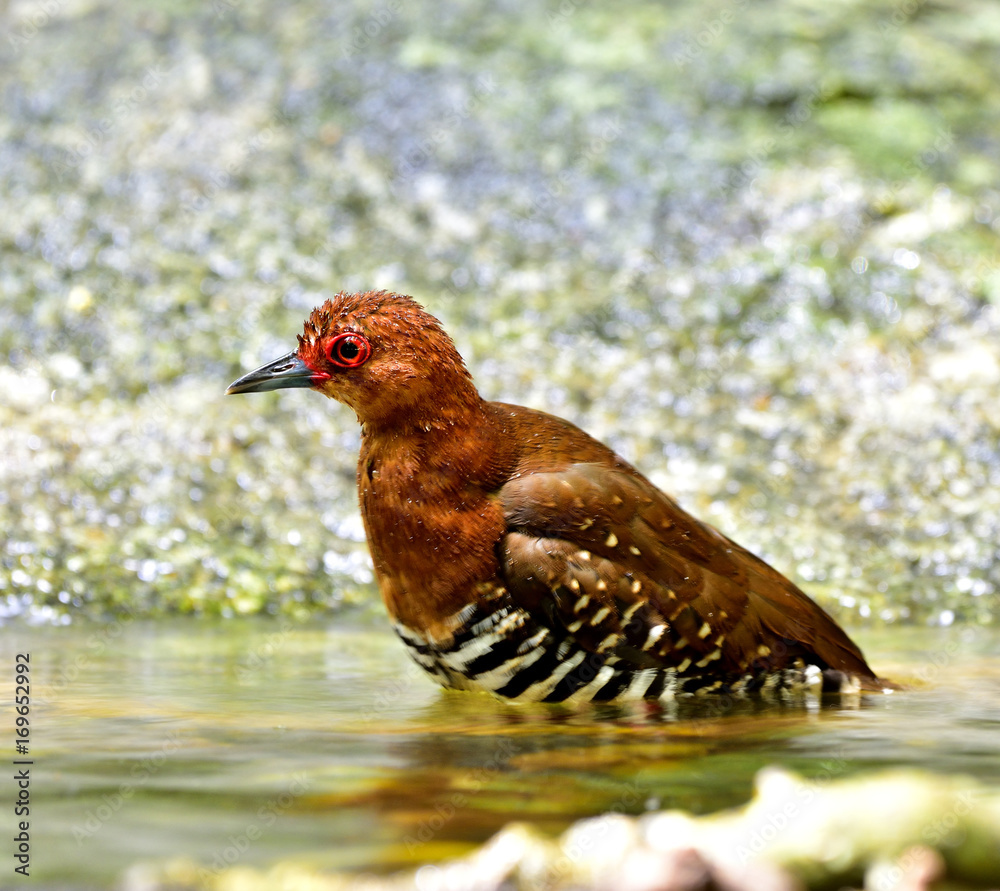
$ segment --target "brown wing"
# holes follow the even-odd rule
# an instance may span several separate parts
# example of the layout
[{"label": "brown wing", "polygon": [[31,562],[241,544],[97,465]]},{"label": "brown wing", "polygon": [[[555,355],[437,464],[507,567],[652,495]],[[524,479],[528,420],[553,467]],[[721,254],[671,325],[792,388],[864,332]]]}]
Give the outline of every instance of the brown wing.
[{"label": "brown wing", "polygon": [[675,667],[682,674],[738,674],[789,667],[799,660],[855,675],[863,682],[876,680],[858,648],[826,613],[791,582],[754,555],[682,510],[675,502],[630,468],[579,462],[554,472],[527,473],[508,482],[498,492],[509,529],[500,546],[501,570],[510,593],[530,609],[551,612],[585,648],[643,666]]}]

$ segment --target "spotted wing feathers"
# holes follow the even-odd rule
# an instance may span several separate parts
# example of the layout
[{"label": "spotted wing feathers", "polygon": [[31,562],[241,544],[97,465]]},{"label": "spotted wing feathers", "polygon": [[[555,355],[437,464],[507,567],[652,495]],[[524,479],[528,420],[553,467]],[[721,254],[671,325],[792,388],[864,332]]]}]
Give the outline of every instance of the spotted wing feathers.
[{"label": "spotted wing feathers", "polygon": [[501,570],[509,592],[529,609],[546,612],[590,652],[611,654],[638,667],[674,668],[680,675],[714,674],[736,676],[778,670],[804,663],[874,681],[874,676],[860,652],[836,623],[799,589],[757,557],[690,515],[633,470],[579,462],[555,472],[527,473],[506,483],[499,493],[509,531],[501,544]]}]

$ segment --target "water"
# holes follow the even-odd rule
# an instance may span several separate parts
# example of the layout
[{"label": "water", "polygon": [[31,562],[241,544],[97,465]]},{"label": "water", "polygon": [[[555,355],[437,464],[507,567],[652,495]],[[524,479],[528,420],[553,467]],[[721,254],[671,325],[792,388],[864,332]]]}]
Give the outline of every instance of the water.
[{"label": "water", "polygon": [[[0,193],[17,212],[0,216],[0,618],[74,622],[67,628],[5,628],[0,644],[8,684],[15,651],[32,652],[32,834],[35,883],[107,888],[133,863],[164,858],[262,867],[287,858],[329,868],[379,871],[465,852],[514,817],[557,832],[582,815],[659,806],[707,812],[746,800],[755,770],[774,762],[829,779],[899,763],[997,781],[1000,632],[977,629],[1000,616],[1000,453],[996,412],[1000,315],[996,16],[994,4],[774,4],[720,29],[720,14],[743,4],[497,5],[446,4],[345,2],[327,7],[265,3],[11,4],[4,58]],[[331,610],[376,599],[353,491],[357,430],[350,412],[300,392],[226,401],[221,391],[240,373],[291,348],[305,312],[331,291],[386,286],[416,295],[448,324],[486,395],[560,413],[611,444],[691,509],[790,574],[842,618],[895,623],[955,622],[954,628],[869,630],[858,637],[879,669],[916,689],[851,708],[745,710],[726,714],[509,707],[478,696],[445,694],[414,673],[381,618],[326,619]],[[82,619],[123,609],[154,620],[179,614],[317,613],[312,626],[262,622],[88,625]]]},{"label": "water", "polygon": [[693,512],[776,566],[847,622],[1000,622],[1000,438],[996,410],[1000,333],[1000,57],[995,3],[927,4],[885,0],[861,4],[728,2],[494,4],[489,13],[465,2],[341,3],[85,3],[13,2],[0,48],[0,202],[17,210],[0,218],[0,613],[44,621],[130,610],[149,617],[315,611],[377,598],[355,504],[356,423],[351,411],[301,391],[228,399],[222,391],[240,374],[291,349],[308,311],[338,289],[392,288],[417,297],[446,324],[485,395],[562,415],[610,445]]},{"label": "water", "polygon": [[811,708],[753,706],[717,715],[702,705],[671,712],[647,706],[579,710],[502,704],[483,695],[442,692],[415,671],[382,620],[358,615],[332,623],[298,626],[274,621],[144,623],[8,629],[0,645],[3,663],[12,666],[14,652],[32,653],[32,834],[34,882],[71,888],[110,887],[136,862],[187,859],[208,870],[236,864],[264,868],[284,859],[313,867],[380,872],[468,852],[511,820],[528,820],[555,834],[579,818],[612,809],[635,814],[650,808],[679,808],[703,814],[747,800],[756,770],[779,763],[812,777],[834,779],[872,768],[905,765],[963,774],[1000,784],[1000,673],[997,632],[974,629],[901,629],[858,637],[880,672],[913,685],[909,692]]}]

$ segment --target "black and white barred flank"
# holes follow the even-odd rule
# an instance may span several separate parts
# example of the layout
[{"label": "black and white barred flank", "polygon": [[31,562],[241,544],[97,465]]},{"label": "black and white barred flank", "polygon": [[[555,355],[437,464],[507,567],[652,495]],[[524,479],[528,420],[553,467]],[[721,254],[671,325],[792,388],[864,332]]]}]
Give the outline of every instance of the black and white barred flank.
[{"label": "black and white barred flank", "polygon": [[[663,623],[641,627],[642,640],[626,640],[627,633],[641,623],[627,624],[620,635],[603,638],[597,647],[585,650],[572,630],[557,622],[542,624],[521,607],[510,603],[501,589],[494,598],[470,604],[452,618],[453,633],[446,640],[432,641],[398,623],[394,626],[412,658],[442,686],[457,689],[485,691],[507,699],[528,702],[566,703],[585,702],[614,703],[641,700],[671,700],[700,695],[721,694],[789,698],[811,691],[858,692],[853,678],[841,672],[804,664],[778,670],[722,676],[708,668],[711,658],[694,665],[687,659],[676,667],[642,665],[641,652],[651,650],[670,631]],[[590,618],[596,626],[603,617],[598,610]]]}]

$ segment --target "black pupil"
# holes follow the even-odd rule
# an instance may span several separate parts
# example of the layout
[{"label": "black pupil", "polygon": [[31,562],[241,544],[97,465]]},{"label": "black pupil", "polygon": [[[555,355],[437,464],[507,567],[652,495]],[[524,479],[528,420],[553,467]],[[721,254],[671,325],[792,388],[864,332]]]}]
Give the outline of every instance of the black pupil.
[{"label": "black pupil", "polygon": [[339,345],[339,352],[340,358],[349,361],[356,359],[360,352],[360,348],[354,339],[346,339]]}]

